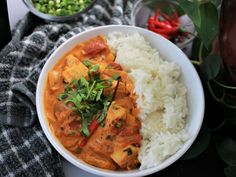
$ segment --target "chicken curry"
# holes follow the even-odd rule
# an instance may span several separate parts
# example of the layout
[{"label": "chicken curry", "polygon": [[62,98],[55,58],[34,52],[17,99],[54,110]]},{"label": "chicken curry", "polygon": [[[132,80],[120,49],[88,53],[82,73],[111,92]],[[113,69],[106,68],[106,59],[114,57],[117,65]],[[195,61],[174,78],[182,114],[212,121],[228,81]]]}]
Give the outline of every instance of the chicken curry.
[{"label": "chicken curry", "polygon": [[109,47],[104,36],[98,36],[78,45],[64,56],[54,67],[48,74],[47,82],[44,94],[44,109],[51,130],[64,147],[80,159],[91,165],[101,168],[113,170],[128,170],[138,168],[140,164],[138,158],[140,144],[142,137],[140,133],[141,124],[139,118],[139,111],[136,104],[136,96],[134,92],[134,86],[128,75],[119,64],[115,63],[115,54]]}]

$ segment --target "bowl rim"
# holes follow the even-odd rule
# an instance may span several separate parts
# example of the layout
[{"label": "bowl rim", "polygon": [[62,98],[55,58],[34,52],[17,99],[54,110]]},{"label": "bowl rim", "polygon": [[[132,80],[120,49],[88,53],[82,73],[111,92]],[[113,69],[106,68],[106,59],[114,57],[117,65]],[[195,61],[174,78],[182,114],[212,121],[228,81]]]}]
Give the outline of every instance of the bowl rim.
[{"label": "bowl rim", "polygon": [[79,11],[71,15],[61,16],[56,16],[48,14],[41,12],[34,7],[32,3],[32,0],[22,0],[27,7],[30,11],[31,12],[35,15],[45,20],[57,22],[68,21],[72,21],[76,19],[81,15],[88,10],[94,5],[97,0],[92,0],[92,1],[86,8],[81,11]]},{"label": "bowl rim", "polygon": [[[186,55],[175,45],[163,37],[145,29],[139,27],[124,25],[107,25],[93,28],[80,33],[72,37],[66,41],[57,48],[53,52],[48,59],[45,64],[40,74],[37,85],[36,92],[36,106],[37,112],[39,119],[40,124],[48,140],[57,151],[60,154],[71,163],[77,167],[90,173],[97,175],[105,176],[124,177],[131,177],[144,176],[152,174],[157,172],[169,166],[178,160],[188,150],[195,140],[200,130],[203,121],[205,109],[205,100],[204,93],[201,81],[198,74],[196,70]],[[54,56],[59,51],[65,46],[76,38],[83,35],[87,33],[91,33],[95,31],[100,29],[107,30],[112,29],[113,31],[117,31],[116,28],[128,28],[131,30],[136,30],[139,32],[145,32],[152,33],[163,39],[168,43],[176,48],[182,55],[186,57],[187,62],[195,77],[197,84],[199,88],[199,93],[198,97],[200,98],[199,107],[200,112],[199,117],[198,125],[195,131],[195,134],[191,134],[191,136],[177,152],[165,160],[159,165],[155,167],[150,168],[143,170],[138,169],[130,171],[120,171],[122,172],[116,171],[106,170],[92,166],[75,157],[68,151],[64,148],[62,146],[55,136],[51,131],[47,123],[47,119],[45,118],[43,109],[40,105],[43,100],[41,94],[40,94],[44,88],[46,78],[47,74],[46,70],[51,60],[56,60]]]}]

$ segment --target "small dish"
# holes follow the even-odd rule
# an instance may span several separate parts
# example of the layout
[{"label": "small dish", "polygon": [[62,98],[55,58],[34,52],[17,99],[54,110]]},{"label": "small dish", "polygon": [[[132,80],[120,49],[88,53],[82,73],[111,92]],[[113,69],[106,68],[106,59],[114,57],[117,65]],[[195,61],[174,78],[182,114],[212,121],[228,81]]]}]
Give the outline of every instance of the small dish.
[{"label": "small dish", "polygon": [[92,0],[92,2],[83,10],[71,15],[61,16],[56,16],[43,13],[37,10],[34,6],[32,0],[23,0],[24,3],[30,11],[31,12],[35,15],[45,20],[46,21],[62,22],[69,21],[74,21],[78,19],[81,15],[85,13],[93,6],[96,1],[97,0]]},{"label": "small dish", "polygon": [[[131,24],[134,26],[136,26],[147,29],[147,22],[150,15],[153,15],[153,9],[151,8],[152,4],[152,0],[148,1],[146,1],[138,0],[135,4],[133,9],[131,13]],[[187,56],[190,56],[192,46],[192,42],[195,37],[196,33],[195,30],[194,25],[191,20],[187,15],[184,14],[179,17],[180,26],[188,32],[189,32],[189,37],[184,40],[181,42],[174,42],[175,44],[187,54]],[[176,9],[177,7],[177,5],[174,1],[173,4],[169,5],[170,6]],[[163,6],[167,6],[168,4],[164,3]]]}]

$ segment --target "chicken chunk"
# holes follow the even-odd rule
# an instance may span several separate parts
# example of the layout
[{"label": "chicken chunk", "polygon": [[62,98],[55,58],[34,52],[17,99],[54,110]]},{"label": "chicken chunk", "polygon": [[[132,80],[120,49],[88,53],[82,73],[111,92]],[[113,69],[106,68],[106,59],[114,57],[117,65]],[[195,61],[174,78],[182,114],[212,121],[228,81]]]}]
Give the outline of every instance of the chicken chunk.
[{"label": "chicken chunk", "polygon": [[63,82],[61,74],[59,71],[53,70],[54,71],[50,71],[48,74],[48,80],[49,86],[52,91],[54,91],[60,88],[62,82]]},{"label": "chicken chunk", "polygon": [[74,79],[77,78],[75,79],[80,79],[81,76],[87,77],[88,75],[88,69],[84,64],[80,62],[79,64],[74,64],[71,66],[66,66],[63,72],[62,71],[62,75],[63,77],[65,82],[69,83],[70,82]]},{"label": "chicken chunk", "polygon": [[121,147],[116,148],[112,154],[111,153],[111,158],[122,168],[124,169],[128,169],[133,168],[133,167],[138,165],[140,163],[136,160],[138,155],[139,149],[139,148],[132,145],[130,145],[124,148],[119,148]]}]

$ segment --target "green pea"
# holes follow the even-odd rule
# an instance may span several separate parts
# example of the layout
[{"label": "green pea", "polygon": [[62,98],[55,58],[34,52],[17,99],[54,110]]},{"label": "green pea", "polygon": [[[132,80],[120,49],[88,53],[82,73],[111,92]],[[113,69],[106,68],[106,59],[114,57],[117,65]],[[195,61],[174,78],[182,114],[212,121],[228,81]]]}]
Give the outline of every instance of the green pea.
[{"label": "green pea", "polygon": [[92,1],[90,0],[32,0],[33,4],[34,4],[35,8],[44,13],[48,13],[48,14],[61,16],[62,15],[70,15],[78,12],[86,8]]},{"label": "green pea", "polygon": [[68,10],[71,10],[72,8],[71,4],[70,6],[69,4],[67,7]]},{"label": "green pea", "polygon": [[57,9],[56,12],[57,15],[61,15],[61,11],[63,11],[61,9]]},{"label": "green pea", "polygon": [[59,8],[62,6],[60,4],[56,4],[56,7]]},{"label": "green pea", "polygon": [[52,6],[55,4],[54,1],[51,0],[47,3]]},{"label": "green pea", "polygon": [[61,1],[61,5],[62,7],[67,6],[67,4],[64,0],[62,3]]},{"label": "green pea", "polygon": [[54,10],[50,9],[48,12],[48,13],[53,15],[55,12]]},{"label": "green pea", "polygon": [[37,4],[35,4],[36,9],[40,10],[41,6],[38,2]]},{"label": "green pea", "polygon": [[41,12],[47,12],[47,10],[45,6],[42,6],[40,9]]}]

